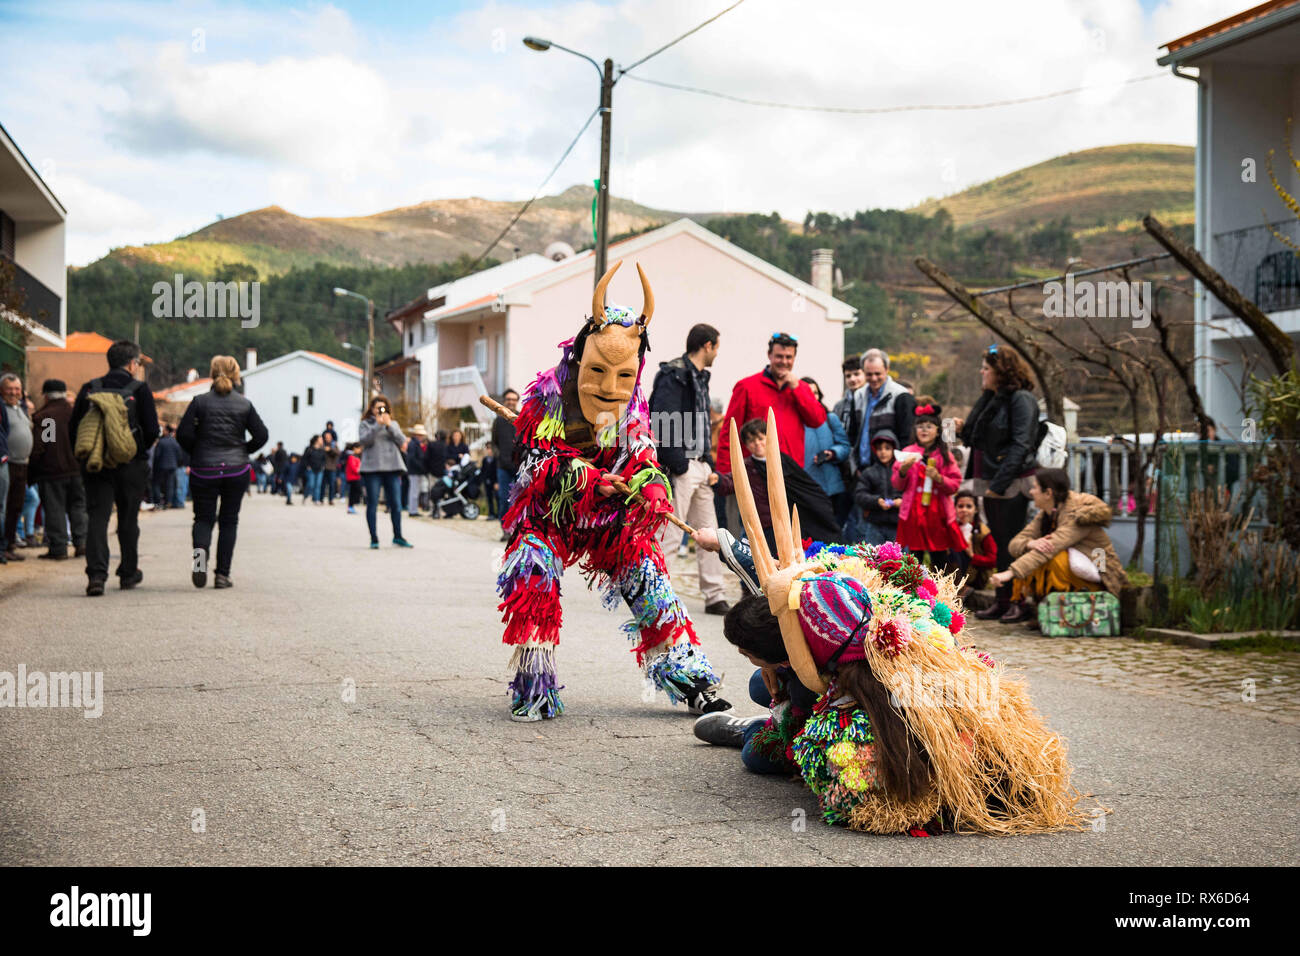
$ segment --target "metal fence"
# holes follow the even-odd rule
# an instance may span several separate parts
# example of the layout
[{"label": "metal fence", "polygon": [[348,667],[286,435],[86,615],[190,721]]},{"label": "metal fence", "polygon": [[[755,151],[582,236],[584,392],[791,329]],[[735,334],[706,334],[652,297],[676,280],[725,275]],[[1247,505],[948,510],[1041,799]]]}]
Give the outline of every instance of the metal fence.
[{"label": "metal fence", "polygon": [[[1300,248],[1300,220],[1288,220],[1216,234],[1213,238],[1214,248],[1214,267],[1236,288],[1267,313],[1300,308],[1300,257],[1295,248],[1282,241],[1282,236]],[[1211,318],[1231,318],[1232,312],[1216,298],[1211,297]]]}]

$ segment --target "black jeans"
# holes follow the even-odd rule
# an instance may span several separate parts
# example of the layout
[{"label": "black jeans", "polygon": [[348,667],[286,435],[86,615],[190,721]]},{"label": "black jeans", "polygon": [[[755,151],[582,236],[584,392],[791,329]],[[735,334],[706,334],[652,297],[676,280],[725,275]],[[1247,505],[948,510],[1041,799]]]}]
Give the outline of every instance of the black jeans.
[{"label": "black jeans", "polygon": [[72,541],[75,547],[84,547],[87,534],[86,498],[81,476],[73,475],[68,477],[40,480],[41,501],[45,510],[45,529],[48,552],[53,555],[66,555],[68,548],[68,525],[70,520]]},{"label": "black jeans", "polygon": [[[205,557],[209,555],[214,522],[220,526],[215,573],[229,577],[236,540],[239,514],[243,499],[250,485],[249,474],[246,470],[235,477],[209,479],[191,475],[191,490],[194,514],[192,533],[192,545],[196,552],[201,550]],[[221,506],[218,513],[218,499]]]},{"label": "black jeans", "polygon": [[147,489],[149,473],[148,461],[137,459],[118,467],[94,472],[82,472],[87,504],[86,572],[89,580],[106,581],[110,556],[107,531],[109,519],[115,507],[117,512],[117,536],[120,552],[117,574],[120,578],[133,575],[138,568],[139,507]]},{"label": "black jeans", "polygon": [[176,483],[176,469],[155,469],[153,475],[152,494],[153,500],[157,507],[164,510],[171,506],[175,495]]},{"label": "black jeans", "polygon": [[[1026,525],[1029,499],[1021,493],[1012,498],[983,497],[984,512],[991,532],[997,547],[997,571],[1007,570],[1012,561],[1009,551],[1009,543]],[[1008,583],[997,589],[997,604],[1004,607],[1010,607],[1012,584]]]}]

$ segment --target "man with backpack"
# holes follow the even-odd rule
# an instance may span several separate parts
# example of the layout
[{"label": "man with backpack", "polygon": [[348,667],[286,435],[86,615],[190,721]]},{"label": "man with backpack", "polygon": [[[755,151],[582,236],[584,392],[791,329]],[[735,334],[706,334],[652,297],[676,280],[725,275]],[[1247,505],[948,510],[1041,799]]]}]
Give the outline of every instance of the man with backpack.
[{"label": "man with backpack", "polygon": [[[137,586],[144,577],[138,566],[138,514],[149,480],[148,451],[161,433],[152,396],[146,383],[135,378],[142,367],[138,345],[124,339],[114,343],[107,352],[108,373],[83,385],[77,397],[69,424],[83,472],[88,518],[86,549],[87,596],[102,596],[107,579],[110,554],[107,533],[109,519],[116,504],[120,559],[117,571],[123,591]],[[123,411],[125,428],[136,445],[134,456],[127,456],[122,448],[121,418]]]}]

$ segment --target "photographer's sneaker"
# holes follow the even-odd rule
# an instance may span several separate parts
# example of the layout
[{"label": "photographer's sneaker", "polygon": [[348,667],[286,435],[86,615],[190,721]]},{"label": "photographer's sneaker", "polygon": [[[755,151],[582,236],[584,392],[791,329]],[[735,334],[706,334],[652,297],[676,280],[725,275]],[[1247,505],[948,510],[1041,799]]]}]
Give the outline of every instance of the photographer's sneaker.
[{"label": "photographer's sneaker", "polygon": [[764,723],[768,718],[764,716],[755,716],[747,718],[735,717],[723,712],[705,714],[695,721],[693,731],[697,738],[709,744],[739,748],[743,746],[745,733],[751,725]]},{"label": "photographer's sneaker", "polygon": [[717,533],[720,550],[719,556],[724,564],[740,578],[742,585],[748,594],[756,594],[760,591],[751,550],[747,542],[736,539],[726,528],[718,528]]}]

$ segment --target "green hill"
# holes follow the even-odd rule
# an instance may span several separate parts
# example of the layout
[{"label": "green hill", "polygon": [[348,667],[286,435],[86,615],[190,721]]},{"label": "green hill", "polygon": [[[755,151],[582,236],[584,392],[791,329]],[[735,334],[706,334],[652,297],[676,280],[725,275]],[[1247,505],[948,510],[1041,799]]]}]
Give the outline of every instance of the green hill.
[{"label": "green hill", "polygon": [[1131,144],[1098,148],[1067,154],[1008,174],[944,198],[927,200],[910,211],[929,215],[942,208],[948,211],[957,227],[975,226],[1003,229],[1068,217],[1077,230],[1123,228],[1151,211],[1167,223],[1183,224],[1192,221],[1194,202],[1194,151],[1192,147],[1150,144]]}]

